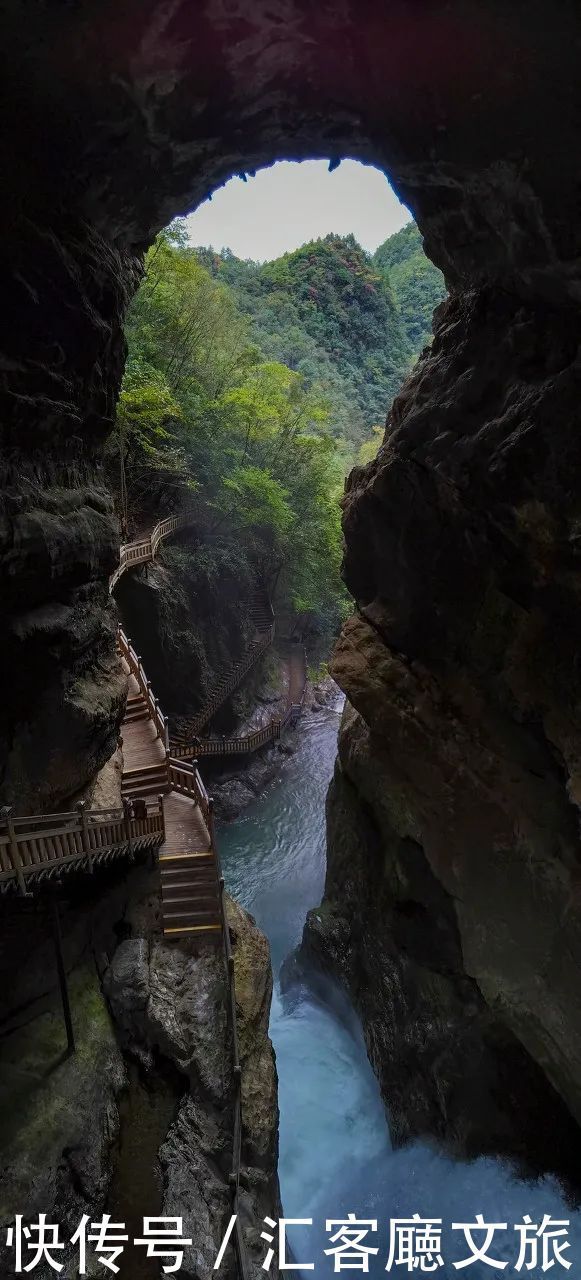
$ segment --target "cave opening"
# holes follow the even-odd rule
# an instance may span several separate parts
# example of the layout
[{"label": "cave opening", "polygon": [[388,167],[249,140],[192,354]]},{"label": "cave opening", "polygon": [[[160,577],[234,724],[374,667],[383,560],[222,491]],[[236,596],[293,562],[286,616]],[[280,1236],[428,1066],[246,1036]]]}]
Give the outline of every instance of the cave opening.
[{"label": "cave opening", "polygon": [[[185,2],[77,6],[39,6],[21,22],[16,2],[5,10],[6,115],[2,160],[11,176],[1,246],[4,262],[1,579],[6,620],[1,639],[2,725],[0,740],[2,799],[22,813],[54,811],[98,774],[115,750],[125,694],[115,655],[116,610],[107,593],[119,546],[104,459],[124,370],[124,320],[140,281],[144,254],[160,230],[232,174],[275,160],[343,155],[381,166],[412,211],[431,259],[447,278],[451,298],[437,318],[435,346],[395,401],[389,422],[389,449],[348,480],[344,517],[346,582],[358,609],[343,625],[333,670],[349,701],[329,808],[330,867],[322,910],[310,920],[310,943],[330,960],[355,999],[382,1086],[397,1111],[396,1137],[432,1132],[456,1150],[482,1151],[491,1113],[498,1147],[527,1154],[535,1113],[561,1117],[544,1139],[562,1166],[576,1155],[581,1115],[578,874],[579,732],[579,416],[578,19],[575,5],[464,0],[413,6],[405,0],[382,4],[208,0],[199,13]],[[427,968],[408,928],[404,958],[393,953],[388,910],[399,897],[429,911],[436,935],[455,914],[454,972]],[[382,893],[368,879],[369,863],[382,869]],[[394,1010],[402,1012],[401,1036],[390,1040]],[[487,1106],[480,1111],[476,1086],[485,1079]]]},{"label": "cave opening", "polygon": [[[349,602],[340,578],[341,538],[338,512],[347,473],[373,459],[383,440],[386,411],[432,338],[432,314],[446,294],[442,274],[425,258],[419,231],[380,169],[338,157],[324,161],[283,162],[234,176],[191,213],[175,220],[159,235],[147,255],[145,277],[129,309],[125,329],[128,353],[114,428],[104,455],[125,544],[185,505],[191,509],[189,537],[160,554],[163,571],[146,578],[127,574],[115,591],[123,625],[133,637],[165,708],[182,719],[201,705],[210,672],[243,649],[245,637],[236,633],[258,576],[273,607],[279,636],[306,642],[312,668],[325,664]],[[213,727],[231,736],[236,719],[232,706],[212,717]],[[191,602],[189,623],[184,622],[184,601]],[[211,636],[204,634],[203,624],[211,619]]]}]

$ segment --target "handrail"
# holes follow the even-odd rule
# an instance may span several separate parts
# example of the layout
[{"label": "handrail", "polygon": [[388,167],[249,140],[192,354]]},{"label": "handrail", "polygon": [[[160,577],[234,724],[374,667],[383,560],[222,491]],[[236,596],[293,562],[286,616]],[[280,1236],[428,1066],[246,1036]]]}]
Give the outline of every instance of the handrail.
[{"label": "handrail", "polygon": [[223,950],[228,988],[228,1009],[232,1046],[232,1064],[234,1083],[234,1118],[232,1152],[232,1165],[229,1177],[229,1183],[231,1191],[231,1208],[234,1219],[234,1245],[241,1280],[248,1280],[250,1275],[239,1212],[239,1190],[242,1146],[242,1106],[241,1102],[242,1072],[237,1022],[234,957],[232,953],[231,942],[224,897],[225,893],[225,881],[222,872],[218,845],[216,837],[213,799],[209,799],[209,823],[210,845],[214,852],[218,876],[220,909],[222,928]]},{"label": "handrail", "polygon": [[193,733],[196,738],[195,742],[171,740],[170,747],[172,755],[176,760],[197,757],[224,756],[245,754],[253,752],[269,742],[278,741],[287,726],[296,724],[303,710],[306,693],[307,675],[306,653],[303,645],[302,649],[303,665],[303,681],[300,702],[289,702],[283,717],[273,717],[266,725],[243,736],[200,739]]},{"label": "handrail", "polygon": [[205,705],[188,723],[183,733],[184,738],[190,735],[194,735],[205,725],[215,712],[235,689],[265,650],[271,645],[274,637],[274,624],[271,624],[262,641],[256,642],[244,656],[230,670],[228,677],[223,677],[213,695]]},{"label": "handrail", "polygon": [[268,724],[246,736],[223,738],[198,739],[195,743],[191,744],[172,741],[170,749],[173,757],[177,760],[196,757],[251,753],[268,742],[279,740],[281,732],[288,722],[289,715],[288,711],[283,719],[272,719]]},{"label": "handrail", "polygon": [[166,753],[169,751],[169,726],[157,699],[153,693],[151,683],[147,677],[140,658],[119,624],[117,633],[119,648],[129,667],[131,674],[135,677],[140,691],[146,702],[148,713],[156,728],[157,737],[161,739]]},{"label": "handrail", "polygon": [[197,520],[196,513],[192,510],[165,518],[157,523],[150,535],[130,543],[121,545],[119,564],[109,579],[109,593],[111,594],[120,578],[127,568],[138,564],[151,562],[155,557],[160,542],[171,534],[179,529],[187,527]]},{"label": "handrail", "polygon": [[198,804],[207,826],[209,824],[210,806],[208,794],[198,770],[196,758],[188,765],[169,756],[167,763],[168,773],[168,780],[170,788],[190,797]]},{"label": "handrail", "polygon": [[55,814],[14,817],[9,807],[0,811],[0,822],[4,827],[0,832],[0,883],[14,881],[25,895],[27,877],[54,873],[70,867],[74,863],[85,862],[89,870],[106,856],[125,851],[130,853],[163,841],[165,834],[163,800],[159,795],[156,808],[148,810],[145,817],[132,817],[127,809],[89,810],[82,801],[75,810]]}]

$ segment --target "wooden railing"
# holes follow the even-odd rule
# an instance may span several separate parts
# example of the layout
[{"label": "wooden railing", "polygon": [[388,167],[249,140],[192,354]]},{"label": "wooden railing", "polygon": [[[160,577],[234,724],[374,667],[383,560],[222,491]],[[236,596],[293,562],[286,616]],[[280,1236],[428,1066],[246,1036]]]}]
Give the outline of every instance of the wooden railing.
[{"label": "wooden railing", "polygon": [[192,759],[198,757],[220,757],[252,753],[268,743],[278,741],[285,729],[296,724],[303,710],[306,691],[306,656],[303,648],[303,659],[304,677],[300,702],[289,704],[283,717],[274,717],[263,727],[243,736],[226,737],[201,739],[196,737],[195,741],[190,743],[171,739],[171,753],[174,759],[179,760]]},{"label": "wooden railing", "polygon": [[204,726],[242,681],[245,676],[251,669],[273,641],[275,632],[274,621],[263,635],[262,640],[255,643],[242,659],[232,668],[225,682],[214,694],[204,708],[192,722],[195,727],[194,731]]},{"label": "wooden railing", "polygon": [[14,817],[9,809],[0,810],[0,886],[4,888],[12,882],[25,894],[29,878],[37,879],[80,868],[91,871],[95,865],[119,854],[130,854],[154,847],[163,842],[165,832],[162,796],[149,805],[145,817],[130,817],[125,809],[90,810],[80,803],[74,811],[38,816]]},{"label": "wooden railing", "polygon": [[165,750],[169,752],[169,730],[168,723],[152,690],[151,684],[147,677],[140,658],[120,626],[118,626],[118,642],[119,650],[129,666],[130,672],[136,679],[140,691],[145,699],[149,715],[155,726],[157,735],[161,740]]},{"label": "wooden railing", "polygon": [[171,753],[176,760],[191,759],[197,757],[223,756],[250,753],[269,743],[280,738],[282,729],[287,721],[286,715],[284,721],[280,719],[273,719],[265,726],[246,736],[200,739],[191,744],[174,741],[171,744]]},{"label": "wooden railing", "polygon": [[[182,736],[186,741],[188,736],[197,734],[212,717],[241,682],[267,648],[271,645],[274,638],[275,627],[273,622],[261,641],[254,644],[250,649],[219,683],[214,693],[205,705],[189,722]],[[173,752],[175,744],[173,740],[171,746]]]},{"label": "wooden railing", "polygon": [[187,511],[176,515],[168,517],[158,523],[149,536],[121,546],[119,564],[109,580],[109,590],[111,594],[121,576],[127,569],[143,563],[151,562],[155,557],[160,542],[171,534],[196,522],[197,517],[193,511]]},{"label": "wooden railing", "polygon": [[192,760],[191,765],[185,765],[170,757],[168,761],[168,780],[170,788],[193,799],[199,806],[207,826],[209,826],[210,810],[210,804],[209,797],[197,767],[197,759]]}]

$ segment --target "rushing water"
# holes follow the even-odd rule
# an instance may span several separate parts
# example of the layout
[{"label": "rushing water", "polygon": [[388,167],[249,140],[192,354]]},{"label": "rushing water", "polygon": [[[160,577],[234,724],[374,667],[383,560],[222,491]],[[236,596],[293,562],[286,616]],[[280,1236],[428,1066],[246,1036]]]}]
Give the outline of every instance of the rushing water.
[{"label": "rushing water", "polygon": [[[545,1213],[569,1221],[569,1246],[562,1257],[581,1264],[581,1217],[570,1212],[556,1183],[548,1178],[535,1183],[518,1181],[501,1161],[485,1158],[469,1163],[451,1161],[421,1142],[394,1152],[377,1084],[369,1066],[358,1021],[332,987],[325,1002],[306,990],[283,997],[278,980],[281,963],[301,939],[306,912],[320,901],[324,880],[325,856],[324,803],[336,751],[338,710],[326,710],[303,718],[297,752],[286,764],[283,775],[238,821],[220,830],[221,855],[228,890],[252,913],[270,941],[275,982],[270,1029],[276,1053],[279,1078],[280,1130],[280,1185],[286,1218],[312,1218],[313,1225],[287,1229],[291,1250],[300,1263],[315,1263],[307,1277],[332,1275],[335,1259],[322,1253],[330,1244],[324,1221],[353,1211],[358,1218],[377,1220],[377,1234],[369,1233],[364,1243],[379,1250],[368,1267],[372,1275],[384,1274],[389,1250],[389,1219],[441,1217],[443,1265],[434,1264],[438,1276],[462,1276],[451,1264],[471,1255],[463,1231],[452,1231],[451,1222],[473,1222],[480,1212],[486,1223],[507,1223],[507,1230],[495,1232],[489,1256],[507,1261],[506,1274],[511,1274],[518,1257],[519,1238],[513,1227],[526,1213],[538,1224]],[[467,1268],[469,1278],[502,1274],[480,1261]],[[566,1274],[558,1262],[552,1268],[553,1277]],[[394,1275],[406,1275],[405,1265],[393,1267]],[[474,1232],[475,1243],[483,1245],[484,1235]]]}]

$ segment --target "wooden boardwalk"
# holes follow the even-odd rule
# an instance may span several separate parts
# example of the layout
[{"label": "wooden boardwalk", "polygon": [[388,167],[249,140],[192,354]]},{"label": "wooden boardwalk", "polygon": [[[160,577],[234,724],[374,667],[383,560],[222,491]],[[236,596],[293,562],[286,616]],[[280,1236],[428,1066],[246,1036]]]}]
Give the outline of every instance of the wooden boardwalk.
[{"label": "wooden boardwalk", "polygon": [[164,935],[177,937],[191,935],[206,939],[221,937],[220,889],[216,859],[209,831],[199,804],[189,797],[170,789],[167,754],[163,743],[150,716],[136,678],[131,672],[124,656],[122,661],[129,678],[129,694],[122,734],[124,764],[123,791],[125,799],[147,804],[149,800],[164,792],[165,838],[160,848],[159,859]]}]

